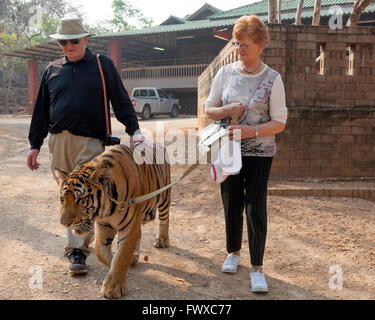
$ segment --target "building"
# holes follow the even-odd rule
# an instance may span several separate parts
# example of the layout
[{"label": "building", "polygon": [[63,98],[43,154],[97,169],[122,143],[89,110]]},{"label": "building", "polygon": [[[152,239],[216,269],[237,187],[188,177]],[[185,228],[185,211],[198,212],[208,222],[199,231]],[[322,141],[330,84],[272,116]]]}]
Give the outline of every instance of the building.
[{"label": "building", "polygon": [[[262,18],[265,22],[268,20],[268,0],[263,0],[248,5],[222,12],[217,13],[209,16],[210,20],[224,19],[237,18],[243,15],[255,14]],[[329,25],[329,20],[335,13],[334,9],[338,7],[339,11],[338,11],[342,16],[345,25],[353,6],[354,0],[322,0],[321,6],[320,21],[320,25]],[[283,24],[294,24],[295,20],[296,12],[300,0],[282,0],[281,9],[281,18]],[[362,13],[358,26],[375,26],[375,4],[373,1]],[[304,0],[303,11],[302,9],[301,20],[303,25],[311,25],[314,9],[315,0]]]},{"label": "building", "polygon": [[[96,53],[107,54],[112,58],[121,74],[126,88],[130,93],[135,86],[154,86],[162,88],[179,98],[183,109],[183,113],[192,114],[197,114],[197,78],[214,59],[231,38],[232,26],[241,15],[256,14],[267,21],[268,7],[268,0],[261,1],[227,11],[223,11],[206,3],[194,13],[182,18],[171,16],[159,26],[110,34],[95,35],[89,39],[89,46]],[[45,63],[61,56],[61,51],[56,41],[46,43],[12,52],[6,52],[7,55],[28,59],[29,95],[28,109],[31,114],[35,101],[38,88],[38,63]],[[329,9],[333,4],[342,6],[345,22],[351,10],[352,0],[322,0],[321,24],[327,24],[330,16]],[[293,24],[298,0],[282,0],[282,23]],[[375,4],[374,2],[362,13],[360,25],[370,25],[375,23]],[[305,0],[302,15],[302,22],[310,25],[315,0]]]}]

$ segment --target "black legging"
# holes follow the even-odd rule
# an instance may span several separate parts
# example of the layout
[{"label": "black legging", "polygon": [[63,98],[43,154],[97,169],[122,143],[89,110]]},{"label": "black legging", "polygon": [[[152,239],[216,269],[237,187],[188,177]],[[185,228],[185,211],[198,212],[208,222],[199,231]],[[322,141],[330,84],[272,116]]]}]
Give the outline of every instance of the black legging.
[{"label": "black legging", "polygon": [[263,266],[263,258],[266,240],[267,226],[267,188],[268,180],[273,158],[271,157],[242,157],[242,168],[239,174],[229,176],[221,185],[221,193],[225,216],[227,244],[227,249],[228,253],[239,251],[241,249],[243,224],[243,211],[245,205],[246,211],[248,236],[251,264],[255,266]]}]

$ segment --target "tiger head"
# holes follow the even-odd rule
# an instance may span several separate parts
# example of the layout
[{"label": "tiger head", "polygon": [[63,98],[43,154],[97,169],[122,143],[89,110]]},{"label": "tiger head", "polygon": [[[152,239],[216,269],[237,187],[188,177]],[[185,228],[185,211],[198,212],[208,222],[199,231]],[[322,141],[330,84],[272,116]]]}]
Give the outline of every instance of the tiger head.
[{"label": "tiger head", "polygon": [[95,216],[97,216],[103,202],[103,194],[101,186],[93,180],[91,180],[95,174],[91,168],[81,167],[68,174],[65,172],[55,168],[55,175],[59,183],[60,189],[60,200],[61,204],[60,215],[60,223],[73,231],[74,235],[83,237],[92,230]]}]

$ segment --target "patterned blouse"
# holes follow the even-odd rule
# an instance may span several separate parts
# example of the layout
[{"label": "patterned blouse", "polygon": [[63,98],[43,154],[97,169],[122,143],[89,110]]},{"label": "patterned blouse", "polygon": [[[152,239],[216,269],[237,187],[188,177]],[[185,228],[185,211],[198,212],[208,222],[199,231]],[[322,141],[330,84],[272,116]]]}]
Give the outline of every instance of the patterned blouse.
[{"label": "patterned blouse", "polygon": [[[214,107],[218,107],[235,102],[239,102],[248,107],[238,121],[238,125],[247,125],[256,126],[274,120],[278,121],[285,124],[287,117],[287,110],[285,100],[285,92],[282,80],[280,74],[266,65],[262,72],[254,76],[242,74],[238,69],[237,64],[241,62],[236,62],[222,67],[216,74],[209,96],[206,102],[205,108]],[[275,135],[265,137],[261,137],[245,139],[241,140],[241,152],[242,156],[274,157],[276,150]],[[223,125],[229,126],[231,118],[226,118],[221,121]],[[257,89],[255,87],[264,76]],[[256,91],[249,102],[249,100],[255,89]]]}]

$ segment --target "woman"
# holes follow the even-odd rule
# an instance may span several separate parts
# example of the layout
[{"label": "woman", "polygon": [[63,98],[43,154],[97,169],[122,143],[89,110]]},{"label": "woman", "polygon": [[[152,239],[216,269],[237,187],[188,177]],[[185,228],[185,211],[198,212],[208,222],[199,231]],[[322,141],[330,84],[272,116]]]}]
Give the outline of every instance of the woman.
[{"label": "woman", "polygon": [[[284,86],[280,75],[262,62],[260,55],[269,40],[268,29],[259,17],[252,15],[239,18],[235,24],[233,31],[234,45],[236,49],[239,61],[222,67],[218,72],[214,80],[209,97],[206,102],[205,111],[208,117],[214,120],[221,120],[223,124],[227,124],[230,139],[241,139],[242,170],[237,174],[229,176],[221,185],[221,193],[225,216],[227,247],[228,255],[222,266],[222,272],[235,273],[241,259],[240,253],[242,240],[243,218],[242,214],[244,207],[246,212],[249,247],[251,260],[251,266],[250,279],[253,292],[268,292],[268,288],[263,271],[263,258],[266,240],[267,224],[267,213],[266,209],[267,193],[267,185],[273,157],[276,153],[275,134],[280,133],[284,130],[287,117]],[[236,106],[241,106],[240,116],[237,125],[229,126],[231,117]],[[236,137],[239,131],[241,137]]]}]

